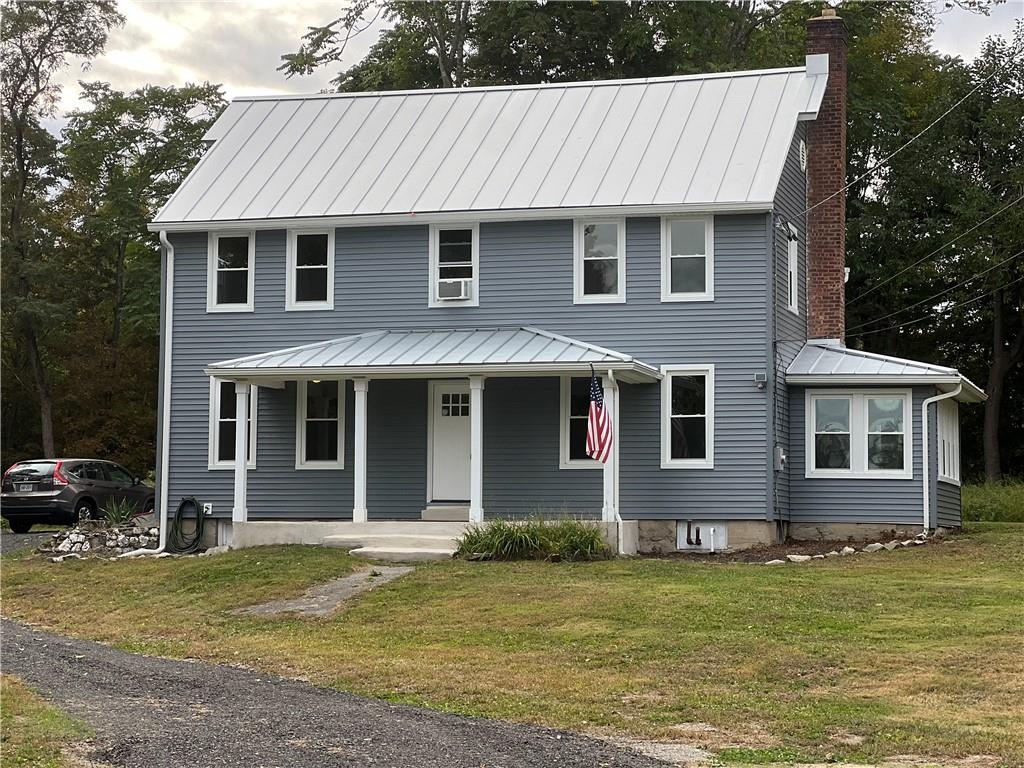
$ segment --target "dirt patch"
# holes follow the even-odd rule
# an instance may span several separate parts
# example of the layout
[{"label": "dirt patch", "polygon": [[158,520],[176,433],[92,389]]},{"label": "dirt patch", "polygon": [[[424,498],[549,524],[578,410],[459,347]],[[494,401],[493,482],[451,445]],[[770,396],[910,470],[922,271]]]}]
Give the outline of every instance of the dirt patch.
[{"label": "dirt patch", "polygon": [[358,571],[341,578],[313,586],[300,597],[288,600],[280,600],[238,609],[232,613],[245,615],[270,616],[287,613],[309,616],[322,617],[331,615],[343,604],[354,597],[401,577],[414,569],[408,566],[378,566],[372,569]]}]

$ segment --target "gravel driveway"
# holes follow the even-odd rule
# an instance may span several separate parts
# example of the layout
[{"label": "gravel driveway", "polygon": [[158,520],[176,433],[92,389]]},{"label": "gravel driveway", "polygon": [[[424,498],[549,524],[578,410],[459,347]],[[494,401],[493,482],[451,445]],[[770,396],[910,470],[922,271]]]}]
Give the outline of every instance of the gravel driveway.
[{"label": "gravel driveway", "polygon": [[53,531],[45,532],[32,532],[25,534],[17,534],[7,530],[3,530],[0,534],[0,554],[4,554],[18,550],[28,548],[35,548],[48,541],[53,535]]},{"label": "gravel driveway", "polygon": [[667,764],[575,734],[400,706],[235,668],[197,662],[182,662],[130,654],[99,644],[56,636],[4,620],[2,624],[2,671],[20,677],[50,701],[88,723],[97,734],[93,759],[114,766],[243,768],[347,766],[506,768],[596,766],[655,768]]}]

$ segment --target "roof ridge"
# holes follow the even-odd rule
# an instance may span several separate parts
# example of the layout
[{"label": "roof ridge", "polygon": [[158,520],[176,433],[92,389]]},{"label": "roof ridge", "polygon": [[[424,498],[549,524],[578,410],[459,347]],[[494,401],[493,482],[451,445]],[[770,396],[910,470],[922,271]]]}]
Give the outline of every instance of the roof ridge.
[{"label": "roof ridge", "polygon": [[806,65],[794,67],[731,71],[639,78],[614,79],[552,83],[538,83],[472,86],[457,88],[412,89],[384,91],[330,92],[302,94],[268,94],[234,97],[231,102],[243,102],[356,98],[454,93],[493,92],[513,90],[535,90],[546,89],[634,85],[644,85],[685,81],[758,76],[777,74],[806,73]]}]

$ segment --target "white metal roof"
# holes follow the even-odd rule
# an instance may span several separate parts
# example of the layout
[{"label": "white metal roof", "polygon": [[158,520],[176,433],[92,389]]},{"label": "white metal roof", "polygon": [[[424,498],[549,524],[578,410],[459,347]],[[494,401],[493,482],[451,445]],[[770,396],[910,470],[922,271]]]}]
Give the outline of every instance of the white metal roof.
[{"label": "white metal roof", "polygon": [[827,79],[827,55],[808,56],[807,67],[633,80],[435,90],[236,98],[206,134],[213,145],[155,218],[153,230],[213,222],[263,222],[274,220],[464,212],[537,211],[555,209],[654,206],[706,207],[771,205],[797,121],[816,117]]},{"label": "white metal roof", "polygon": [[787,370],[786,381],[792,384],[894,384],[934,384],[947,392],[960,383],[964,389],[957,399],[976,402],[987,398],[984,392],[955,369],[932,364],[846,348],[834,340],[811,340],[805,344]]},{"label": "white metal roof", "polygon": [[464,376],[474,373],[494,375],[514,375],[587,371],[593,366],[599,374],[610,369],[624,382],[654,382],[661,377],[656,368],[635,360],[630,356],[567,337],[534,328],[514,328],[375,331],[209,364],[206,374],[226,379],[279,380],[283,378],[336,374],[346,376],[363,375],[392,376],[453,375]]}]

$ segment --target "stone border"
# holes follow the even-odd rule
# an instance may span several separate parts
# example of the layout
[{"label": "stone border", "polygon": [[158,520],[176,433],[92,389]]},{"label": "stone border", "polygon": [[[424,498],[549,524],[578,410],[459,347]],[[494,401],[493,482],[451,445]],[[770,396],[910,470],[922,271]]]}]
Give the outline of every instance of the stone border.
[{"label": "stone border", "polygon": [[887,543],[874,542],[868,544],[858,551],[853,546],[846,546],[839,550],[833,550],[824,554],[809,555],[796,553],[786,555],[786,559],[775,559],[764,562],[763,565],[775,566],[790,563],[803,563],[808,561],[847,556],[862,553],[870,554],[881,551],[892,551],[903,548],[911,548],[924,545],[937,538],[945,537],[944,529],[938,528],[930,536],[927,532],[922,532],[912,539],[902,540],[892,540]]}]

